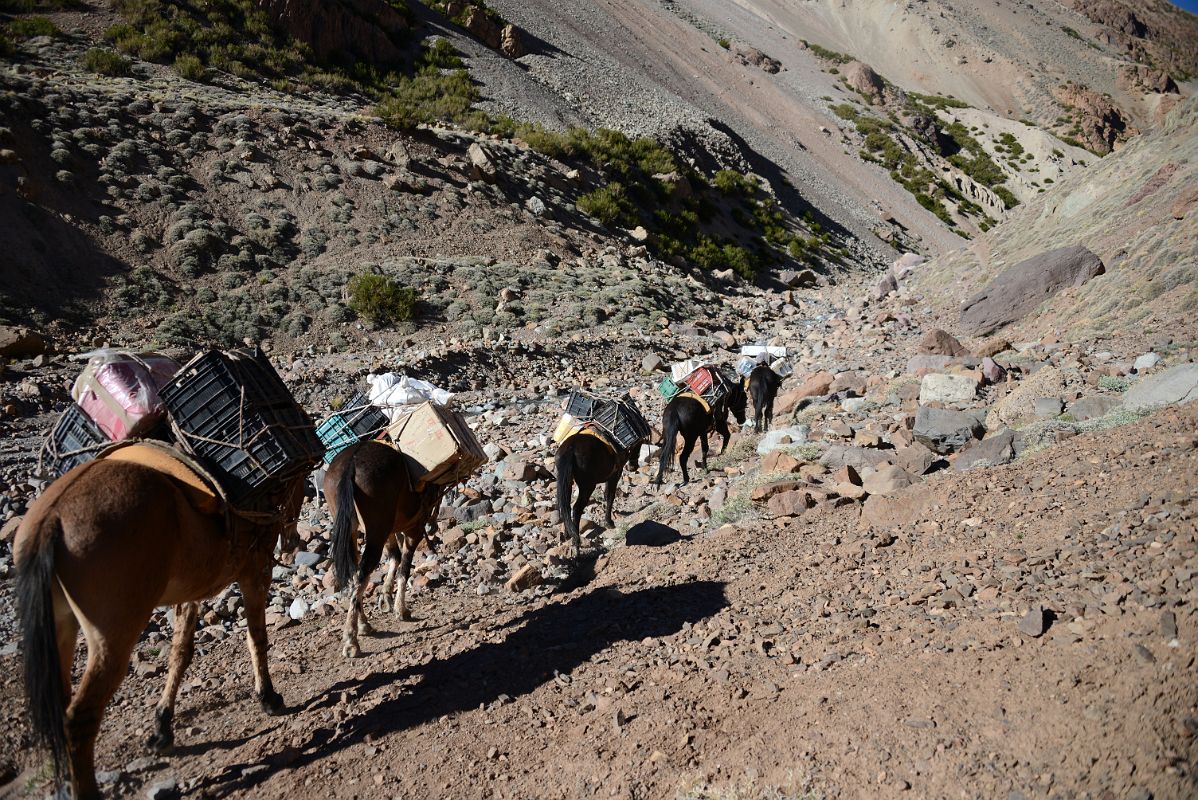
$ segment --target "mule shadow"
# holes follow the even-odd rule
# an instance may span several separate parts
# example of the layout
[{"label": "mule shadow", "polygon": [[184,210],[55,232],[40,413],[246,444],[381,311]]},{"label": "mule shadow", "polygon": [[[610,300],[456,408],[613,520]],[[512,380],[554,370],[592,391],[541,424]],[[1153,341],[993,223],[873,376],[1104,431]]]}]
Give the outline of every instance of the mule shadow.
[{"label": "mule shadow", "polygon": [[662,547],[680,541],[684,538],[679,531],[665,524],[651,520],[645,520],[629,528],[626,534],[626,544],[632,546]]},{"label": "mule shadow", "polygon": [[283,769],[295,770],[364,741],[369,736],[372,740],[459,712],[477,709],[505,697],[516,699],[565,674],[618,642],[670,636],[686,625],[710,617],[728,605],[722,582],[700,581],[624,592],[608,587],[535,609],[513,623],[512,632],[500,641],[484,643],[454,655],[398,670],[340,681],[312,699],[304,708],[310,711],[335,704],[344,692],[358,699],[398,681],[416,677],[417,683],[398,697],[388,699],[334,727],[315,730],[303,745],[261,756],[251,771],[243,764],[230,766],[206,779],[196,790],[221,796],[255,788]]}]

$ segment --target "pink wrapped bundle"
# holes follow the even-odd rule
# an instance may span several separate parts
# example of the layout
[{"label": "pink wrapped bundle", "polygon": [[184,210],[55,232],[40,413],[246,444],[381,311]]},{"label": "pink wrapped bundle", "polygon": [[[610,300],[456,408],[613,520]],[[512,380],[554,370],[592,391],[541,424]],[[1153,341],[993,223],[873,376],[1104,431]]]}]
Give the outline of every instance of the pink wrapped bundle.
[{"label": "pink wrapped bundle", "polygon": [[174,360],[156,353],[137,354],[113,351],[103,351],[91,359],[72,389],[72,397],[107,436],[114,441],[144,434],[161,419],[164,410],[157,392],[167,384],[180,367]]}]

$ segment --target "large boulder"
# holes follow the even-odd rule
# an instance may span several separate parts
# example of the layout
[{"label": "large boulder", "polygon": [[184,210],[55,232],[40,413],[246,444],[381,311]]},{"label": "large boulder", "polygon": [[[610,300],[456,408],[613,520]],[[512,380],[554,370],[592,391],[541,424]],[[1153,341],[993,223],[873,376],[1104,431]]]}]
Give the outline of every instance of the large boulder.
[{"label": "large boulder", "polygon": [[920,405],[936,402],[947,404],[969,403],[976,396],[977,382],[974,378],[964,375],[933,373],[924,376],[921,380],[919,398]]},{"label": "large boulder", "polygon": [[973,443],[964,449],[958,456],[953,464],[953,468],[958,471],[962,471],[975,467],[987,467],[1010,463],[1015,457],[1015,432],[1010,429],[1004,429],[995,435]]},{"label": "large boulder", "polygon": [[955,357],[965,356],[969,354],[968,350],[954,337],[946,331],[936,328],[928,331],[920,340],[917,346],[917,353],[927,355],[941,355]]},{"label": "large boulder", "polygon": [[274,25],[296,39],[308,45],[319,58],[327,60],[351,56],[374,64],[392,64],[404,61],[402,38],[409,28],[408,20],[402,13],[383,0],[256,0],[257,5],[268,15]]},{"label": "large boulder", "polygon": [[1035,405],[1037,399],[1049,397],[1059,397],[1066,391],[1065,375],[1055,366],[1043,366],[1027,378],[1020,381],[1012,391],[996,403],[987,414],[985,424],[988,429],[997,429],[1004,426],[1011,427],[1018,427],[1037,419]]},{"label": "large boulder", "polygon": [[44,338],[39,334],[26,328],[0,326],[0,356],[12,358],[21,358],[34,357],[41,355],[47,351],[47,344]]},{"label": "large boulder", "polygon": [[885,84],[882,78],[869,65],[856,61],[852,61],[841,68],[841,75],[850,89],[868,98],[880,98],[885,89]]},{"label": "large boulder", "polygon": [[917,412],[913,432],[915,439],[934,452],[944,455],[960,450],[975,439],[981,438],[985,429],[974,413],[923,406]]},{"label": "large boulder", "polygon": [[1123,399],[1123,407],[1131,411],[1145,411],[1165,405],[1179,405],[1198,400],[1198,363],[1188,363],[1173,367],[1141,380],[1127,391]]},{"label": "large boulder", "polygon": [[1021,262],[1001,272],[981,291],[963,304],[960,314],[961,325],[969,335],[986,335],[1009,323],[1015,322],[1034,310],[1043,302],[1067,287],[1077,287],[1106,270],[1102,261],[1084,246],[1078,245],[1045,252]]}]

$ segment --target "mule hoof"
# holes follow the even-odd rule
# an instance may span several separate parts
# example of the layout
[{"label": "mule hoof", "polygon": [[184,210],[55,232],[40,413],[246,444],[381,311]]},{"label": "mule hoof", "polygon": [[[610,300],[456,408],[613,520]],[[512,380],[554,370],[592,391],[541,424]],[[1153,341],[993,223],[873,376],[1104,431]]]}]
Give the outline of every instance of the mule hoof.
[{"label": "mule hoof", "polygon": [[159,731],[150,736],[146,743],[146,748],[151,754],[158,755],[167,755],[174,747],[174,742],[173,731]]},{"label": "mule hoof", "polygon": [[259,701],[262,709],[267,715],[274,716],[282,713],[285,709],[285,703],[282,697],[278,692],[272,689],[259,696]]},{"label": "mule hoof", "polygon": [[374,635],[376,631],[374,627],[369,623],[365,621],[361,621],[358,625],[358,631],[359,635]]},{"label": "mule hoof", "polygon": [[342,651],[344,657],[351,659],[359,657],[361,654],[360,648],[357,642],[348,642],[344,644]]},{"label": "mule hoof", "polygon": [[379,610],[383,612],[388,612],[392,611],[392,604],[391,599],[385,595],[379,598],[378,605]]}]

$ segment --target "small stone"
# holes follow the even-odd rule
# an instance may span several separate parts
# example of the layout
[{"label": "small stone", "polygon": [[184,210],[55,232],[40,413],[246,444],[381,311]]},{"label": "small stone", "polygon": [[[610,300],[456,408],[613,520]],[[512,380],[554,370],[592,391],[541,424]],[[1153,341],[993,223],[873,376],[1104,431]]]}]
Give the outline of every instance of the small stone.
[{"label": "small stone", "polygon": [[1041,419],[1053,419],[1059,416],[1062,412],[1064,407],[1062,402],[1059,398],[1054,397],[1050,398],[1039,398],[1035,399],[1033,407],[1035,415]]},{"label": "small stone", "polygon": [[1175,613],[1169,610],[1161,611],[1160,620],[1160,634],[1164,639],[1169,640],[1178,638],[1178,631]]},{"label": "small stone", "polygon": [[313,567],[322,561],[324,557],[320,554],[305,551],[301,551],[294,556],[294,564],[298,567]]},{"label": "small stone", "polygon": [[522,592],[532,588],[541,584],[543,580],[543,576],[536,566],[530,564],[526,564],[514,573],[506,582],[505,586],[509,591],[518,592]]},{"label": "small stone", "polygon": [[1161,356],[1154,352],[1148,352],[1136,358],[1133,364],[1133,368],[1137,373],[1151,369],[1157,366],[1162,360]]},{"label": "small stone", "polygon": [[309,604],[301,597],[296,597],[289,606],[288,611],[288,615],[291,619],[300,620],[307,614],[310,609]]},{"label": "small stone", "polygon": [[165,800],[176,797],[179,793],[177,781],[174,778],[154,783],[146,792],[146,797],[150,800]]},{"label": "small stone", "polygon": [[1033,638],[1037,638],[1044,634],[1047,627],[1047,618],[1045,610],[1039,605],[1031,607],[1018,624],[1018,629],[1020,633]]},{"label": "small stone", "polygon": [[1141,659],[1147,663],[1155,663],[1156,659],[1153,653],[1144,646],[1137,644],[1134,649],[1136,653]]}]

